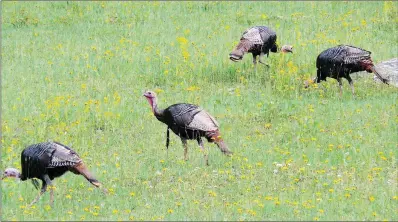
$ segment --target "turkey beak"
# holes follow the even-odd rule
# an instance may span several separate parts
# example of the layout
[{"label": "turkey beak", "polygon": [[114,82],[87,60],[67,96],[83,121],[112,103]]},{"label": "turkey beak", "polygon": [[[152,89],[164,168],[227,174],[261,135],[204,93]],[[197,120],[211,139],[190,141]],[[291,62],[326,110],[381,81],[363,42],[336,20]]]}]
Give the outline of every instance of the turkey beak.
[{"label": "turkey beak", "polygon": [[233,54],[229,54],[229,59],[234,62],[237,62],[243,58],[237,56]]},{"label": "turkey beak", "polygon": [[6,175],[5,175],[0,179],[2,180],[8,176]]},{"label": "turkey beak", "polygon": [[101,183],[97,182],[92,182],[93,185],[97,187],[101,187],[103,185]]}]

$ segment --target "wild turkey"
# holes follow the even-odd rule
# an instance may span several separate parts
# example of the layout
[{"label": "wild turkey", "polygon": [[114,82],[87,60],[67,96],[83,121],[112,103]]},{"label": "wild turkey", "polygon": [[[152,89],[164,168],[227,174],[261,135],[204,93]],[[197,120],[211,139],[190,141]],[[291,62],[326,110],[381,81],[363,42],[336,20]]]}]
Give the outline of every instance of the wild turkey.
[{"label": "wild turkey", "polygon": [[275,31],[265,26],[256,26],[251,28],[250,28],[243,33],[239,43],[233,51],[229,55],[231,60],[235,62],[241,61],[245,53],[252,53],[253,57],[253,62],[255,66],[257,63],[257,56],[259,56],[259,62],[263,64],[268,65],[262,61],[262,57],[266,54],[268,58],[270,51],[275,53],[279,51],[285,53],[290,52],[292,54],[293,46],[288,45],[284,45],[280,49],[276,42],[277,38]]},{"label": "wild turkey", "polygon": [[[42,180],[42,186],[41,191],[37,197],[33,201],[30,205],[31,205],[38,201],[42,194],[46,192],[47,186],[52,184],[52,180],[57,177],[62,176],[65,172],[70,171],[76,174],[81,174],[92,184],[97,187],[101,187],[101,183],[93,177],[86,167],[82,160],[75,151],[68,147],[57,142],[45,142],[32,145],[23,150],[21,154],[21,160],[22,174],[17,169],[9,168],[5,170],[2,180],[6,177],[13,177],[18,178],[24,181],[31,178],[33,184],[38,190],[39,186],[38,182],[35,178]],[[53,189],[50,190],[50,201],[53,205]],[[107,192],[104,188],[105,194]]]},{"label": "wild turkey", "polygon": [[[352,94],[355,95],[354,87],[353,82],[350,76],[351,73],[362,71],[366,71],[370,73],[375,73],[382,82],[388,84],[388,80],[384,78],[376,71],[370,55],[371,55],[371,52],[360,48],[348,45],[339,45],[332,48],[327,49],[319,54],[317,58],[316,64],[317,70],[317,77],[314,78],[313,82],[319,83],[322,81],[326,81],[327,76],[328,77],[336,79],[339,83],[340,91],[340,96],[342,93],[342,85],[341,78],[346,78],[348,81],[352,89]],[[306,88],[310,85],[306,81]]]},{"label": "wild turkey", "polygon": [[158,109],[157,102],[157,97],[155,93],[151,91],[144,92],[144,95],[147,99],[152,109],[153,113],[158,120],[168,125],[167,132],[166,149],[169,145],[169,129],[171,129],[176,135],[180,137],[184,148],[184,159],[187,160],[187,150],[188,152],[187,140],[192,140],[196,139],[204,154],[206,165],[208,165],[208,154],[204,149],[204,145],[201,137],[205,137],[210,142],[216,143],[222,152],[227,155],[233,154],[232,153],[224,142],[220,135],[219,129],[219,125],[215,119],[207,112],[201,108],[193,104],[181,103],[172,105],[165,109]]}]

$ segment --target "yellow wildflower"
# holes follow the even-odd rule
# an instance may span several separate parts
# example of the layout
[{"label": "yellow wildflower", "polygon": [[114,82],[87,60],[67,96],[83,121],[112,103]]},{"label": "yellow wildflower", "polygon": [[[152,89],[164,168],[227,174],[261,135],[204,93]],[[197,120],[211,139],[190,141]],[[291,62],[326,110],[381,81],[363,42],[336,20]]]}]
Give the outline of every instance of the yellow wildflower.
[{"label": "yellow wildflower", "polygon": [[163,92],[165,91],[159,88],[157,88],[153,91],[158,94],[162,92]]},{"label": "yellow wildflower", "polygon": [[213,197],[216,197],[218,195],[213,191],[209,191],[208,194]]},{"label": "yellow wildflower", "polygon": [[200,88],[194,85],[192,86],[191,86],[185,89],[188,91],[195,91],[200,90]]},{"label": "yellow wildflower", "polygon": [[268,200],[273,200],[273,197],[271,196],[267,196],[263,199]]},{"label": "yellow wildflower", "polygon": [[188,41],[186,38],[182,37],[178,37],[177,40],[181,45],[185,45],[189,42]]}]

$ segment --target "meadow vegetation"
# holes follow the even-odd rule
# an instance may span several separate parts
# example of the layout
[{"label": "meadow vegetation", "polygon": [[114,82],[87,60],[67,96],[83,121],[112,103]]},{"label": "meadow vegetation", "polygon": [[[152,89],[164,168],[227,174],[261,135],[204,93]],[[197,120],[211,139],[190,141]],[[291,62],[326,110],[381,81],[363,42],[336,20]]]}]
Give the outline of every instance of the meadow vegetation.
[{"label": "meadow vegetation", "polygon": [[[373,82],[371,73],[367,78],[354,79],[357,95],[353,97],[347,81],[343,80],[343,97],[339,97],[337,80],[331,79],[319,85],[304,89],[303,82],[316,75],[315,61],[318,54],[325,49],[340,44],[351,44],[371,51],[375,63],[397,57],[398,48],[397,29],[397,2],[118,2],[2,2],[1,131],[1,169],[20,166],[20,153],[28,145],[49,140],[58,141],[74,148],[81,156],[91,170],[111,193],[106,196],[81,177],[69,173],[55,180],[55,205],[49,207],[49,193],[30,209],[26,207],[38,193],[30,182],[19,182],[9,178],[2,181],[2,202],[1,217],[5,220],[398,220],[398,171],[397,167],[398,141],[397,88]],[[215,116],[221,126],[221,133],[234,154],[231,158],[224,156],[214,144],[210,144],[209,167],[205,166],[202,153],[194,140],[189,143],[189,161],[183,161],[183,150],[180,139],[172,133],[170,149],[165,151],[166,126],[155,119],[143,94],[148,88],[157,92],[161,109],[178,102],[198,104]],[[277,32],[279,43],[294,45],[294,54],[271,54],[266,60],[270,67],[260,66],[253,70],[250,54],[238,64],[227,59],[245,29],[256,25],[269,26]]]}]

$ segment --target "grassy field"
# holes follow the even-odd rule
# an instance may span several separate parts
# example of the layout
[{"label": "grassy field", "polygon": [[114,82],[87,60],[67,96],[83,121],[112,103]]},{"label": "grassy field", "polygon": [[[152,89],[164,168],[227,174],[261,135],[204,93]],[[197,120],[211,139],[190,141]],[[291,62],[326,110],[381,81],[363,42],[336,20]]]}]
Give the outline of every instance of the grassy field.
[{"label": "grassy field", "polygon": [[[347,81],[343,80],[344,87],[343,96],[339,97],[337,80],[330,79],[322,84],[324,88],[314,85],[307,89],[303,89],[303,81],[315,76],[315,57],[324,49],[340,44],[351,44],[371,51],[375,63],[398,56],[397,21],[398,2],[100,2],[2,2],[2,68],[1,73],[2,95],[1,122],[2,128],[1,171],[7,167],[20,167],[20,153],[28,145],[49,140],[58,141],[74,148],[96,176],[111,193],[106,196],[80,176],[69,173],[55,180],[55,205],[50,208],[48,192],[33,208],[26,208],[38,192],[31,183],[7,179],[2,181],[1,220],[398,220],[398,172],[397,165],[398,143],[397,88],[373,82],[371,73],[367,78],[354,79],[357,95],[354,99]],[[205,166],[203,156],[195,141],[189,142],[189,161],[183,161],[183,150],[180,139],[172,133],[170,150],[165,150],[166,126],[154,118],[142,93],[148,89],[158,92],[160,108],[182,101],[197,104],[214,115],[220,124],[223,137],[234,154],[233,158],[224,156],[214,144],[210,144],[209,167]],[[251,55],[246,55],[241,63],[234,63],[227,58],[245,29],[255,25],[266,25],[277,31],[279,43],[294,45],[294,54],[271,54],[266,60],[270,67],[260,66],[253,70]]]}]

